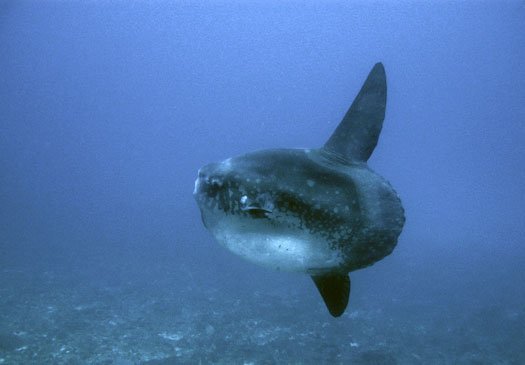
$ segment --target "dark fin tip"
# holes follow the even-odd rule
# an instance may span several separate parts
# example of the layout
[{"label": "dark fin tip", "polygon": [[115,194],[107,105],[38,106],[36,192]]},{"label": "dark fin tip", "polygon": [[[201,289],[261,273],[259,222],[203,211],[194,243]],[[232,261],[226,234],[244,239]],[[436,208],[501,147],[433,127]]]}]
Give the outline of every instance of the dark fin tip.
[{"label": "dark fin tip", "polygon": [[382,63],[376,63],[372,69],[358,94],[342,120],[330,138],[324,146],[325,150],[343,159],[354,161],[366,162],[369,158],[377,144],[385,115],[387,90],[385,69]]},{"label": "dark fin tip", "polygon": [[348,303],[350,291],[350,279],[348,274],[326,274],[328,275],[311,276],[322,297],[330,313],[334,317],[340,317],[344,312]]}]

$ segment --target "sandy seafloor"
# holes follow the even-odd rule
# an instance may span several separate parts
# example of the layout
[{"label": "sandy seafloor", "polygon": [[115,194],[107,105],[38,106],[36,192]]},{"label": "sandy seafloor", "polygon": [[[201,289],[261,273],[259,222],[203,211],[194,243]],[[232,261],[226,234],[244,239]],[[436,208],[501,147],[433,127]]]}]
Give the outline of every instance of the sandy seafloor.
[{"label": "sandy seafloor", "polygon": [[42,271],[3,268],[0,273],[0,364],[274,364],[278,363],[311,364],[525,364],[525,311],[523,307],[501,304],[484,304],[474,299],[469,303],[438,305],[435,300],[424,301],[418,295],[388,302],[364,299],[359,292],[342,318],[330,319],[321,300],[301,300],[301,294],[292,290],[287,293],[262,291],[256,289],[235,291],[204,289],[206,282],[196,284],[191,272],[170,268],[168,264],[158,266],[143,275],[141,280],[127,280],[125,276],[113,279],[94,280],[88,276],[48,270]]}]

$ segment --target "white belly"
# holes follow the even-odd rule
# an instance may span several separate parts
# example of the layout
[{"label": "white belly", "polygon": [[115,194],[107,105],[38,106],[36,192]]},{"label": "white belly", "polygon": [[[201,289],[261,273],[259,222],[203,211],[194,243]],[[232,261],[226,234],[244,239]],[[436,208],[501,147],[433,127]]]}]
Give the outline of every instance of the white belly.
[{"label": "white belly", "polygon": [[330,249],[327,243],[320,239],[301,231],[294,231],[282,232],[262,226],[256,225],[249,227],[231,220],[220,222],[211,231],[219,242],[232,252],[254,263],[276,270],[311,273],[328,271],[339,266],[343,262],[339,251]]}]

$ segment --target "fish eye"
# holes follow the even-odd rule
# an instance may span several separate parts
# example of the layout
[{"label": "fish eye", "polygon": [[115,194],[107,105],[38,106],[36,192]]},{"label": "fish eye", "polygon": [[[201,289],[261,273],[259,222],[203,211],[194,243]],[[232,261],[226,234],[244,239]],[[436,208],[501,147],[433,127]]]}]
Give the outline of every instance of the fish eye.
[{"label": "fish eye", "polygon": [[240,202],[242,205],[246,205],[247,201],[248,201],[248,197],[245,195],[243,195],[240,200]]},{"label": "fish eye", "polygon": [[256,196],[257,197],[250,198],[246,195],[242,195],[239,201],[241,206],[241,209],[247,211],[258,210],[262,210],[268,213],[274,209],[274,204],[272,198],[267,193],[263,193]]}]

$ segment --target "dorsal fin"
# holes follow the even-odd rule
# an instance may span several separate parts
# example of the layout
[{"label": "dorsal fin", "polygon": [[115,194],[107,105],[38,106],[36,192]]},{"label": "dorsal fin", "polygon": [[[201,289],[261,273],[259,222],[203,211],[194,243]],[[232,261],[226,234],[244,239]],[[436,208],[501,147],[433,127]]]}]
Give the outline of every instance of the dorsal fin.
[{"label": "dorsal fin", "polygon": [[385,114],[386,100],[386,75],[382,63],[377,63],[372,69],[358,94],[341,122],[324,146],[324,149],[346,160],[355,161],[366,162],[372,153],[377,143],[382,126]]},{"label": "dorsal fin", "polygon": [[348,274],[335,274],[333,273],[324,275],[312,276],[312,278],[322,297],[330,313],[334,317],[338,317],[342,315],[347,307],[350,291],[350,279]]}]

